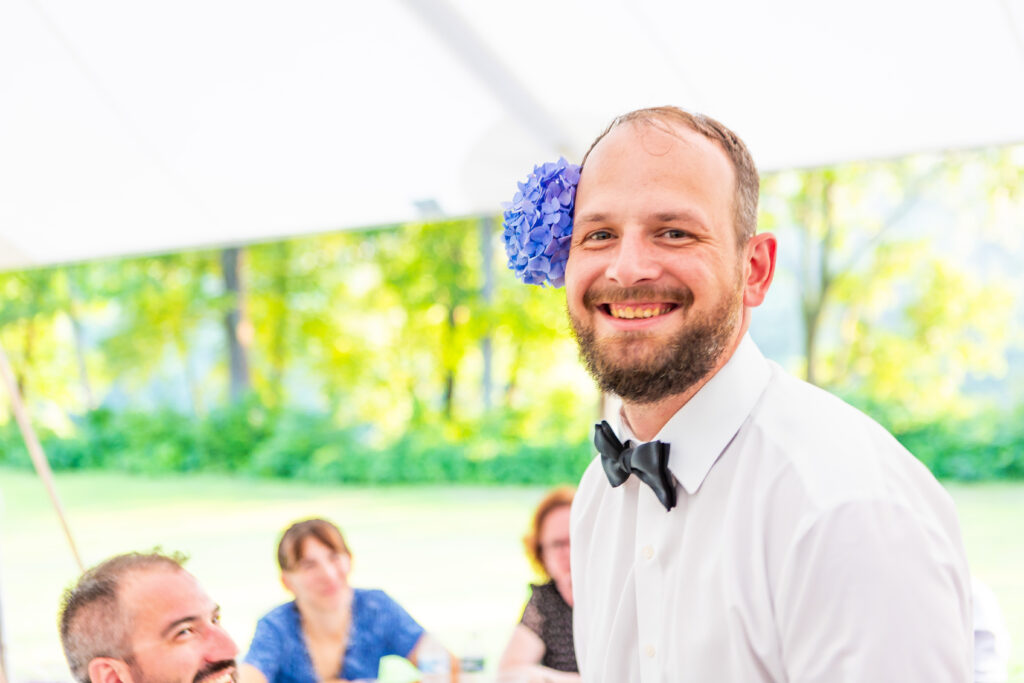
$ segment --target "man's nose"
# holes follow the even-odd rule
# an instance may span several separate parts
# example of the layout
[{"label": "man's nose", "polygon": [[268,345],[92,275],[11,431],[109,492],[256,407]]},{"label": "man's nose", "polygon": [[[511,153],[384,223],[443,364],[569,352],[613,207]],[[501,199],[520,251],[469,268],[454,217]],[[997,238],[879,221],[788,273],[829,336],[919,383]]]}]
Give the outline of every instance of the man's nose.
[{"label": "man's nose", "polygon": [[238,649],[232,638],[222,626],[219,624],[213,624],[208,632],[206,657],[208,661],[213,662],[226,661],[235,659],[238,653]]},{"label": "man's nose", "polygon": [[645,281],[657,279],[661,275],[662,269],[657,257],[656,249],[641,231],[637,230],[631,231],[626,229],[620,237],[614,252],[612,261],[608,266],[605,274],[608,279],[624,287],[632,286]]}]

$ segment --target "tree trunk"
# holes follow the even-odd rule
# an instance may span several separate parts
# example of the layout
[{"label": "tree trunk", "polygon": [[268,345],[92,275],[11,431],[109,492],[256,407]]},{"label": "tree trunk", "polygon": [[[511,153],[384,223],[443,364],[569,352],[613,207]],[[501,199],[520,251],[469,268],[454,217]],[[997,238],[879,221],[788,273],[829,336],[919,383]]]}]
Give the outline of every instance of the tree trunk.
[{"label": "tree trunk", "polygon": [[[455,375],[454,368],[450,367],[446,361],[444,385],[442,397],[443,414],[446,421],[451,421],[453,414]],[[449,341],[452,341],[454,337],[455,319],[454,314],[454,305],[448,309],[448,315],[447,320]]]},{"label": "tree trunk", "polygon": [[[812,176],[820,182],[818,203],[813,204],[817,210],[809,208],[805,217],[806,228],[803,249],[803,275],[804,283],[801,310],[804,328],[804,354],[806,361],[805,380],[815,385],[819,381],[818,370],[818,335],[828,295],[834,279],[830,257],[832,253],[834,236],[833,211],[833,193],[834,179],[831,171],[825,170]],[[812,247],[812,223],[820,223],[821,237],[817,245],[817,260],[812,262],[810,254]]]},{"label": "tree trunk", "polygon": [[68,292],[68,299],[67,314],[71,324],[82,397],[88,412],[95,410],[97,404],[91,382],[86,361],[83,327],[78,312],[78,304],[80,297],[80,287],[72,269],[65,269],[64,274],[67,282]]},{"label": "tree trunk", "polygon": [[27,398],[28,392],[27,385],[29,368],[30,370],[33,358],[35,337],[35,325],[33,317],[28,317],[24,321],[23,354],[21,368],[16,371],[16,383],[20,394],[23,398]]},{"label": "tree trunk", "polygon": [[276,268],[274,285],[275,295],[279,298],[280,306],[273,322],[273,336],[270,344],[271,354],[271,372],[270,383],[275,405],[279,405],[283,403],[285,395],[284,383],[287,349],[287,338],[289,275],[290,251],[288,242],[282,241],[274,247],[276,254]]},{"label": "tree trunk", "polygon": [[511,410],[517,388],[518,373],[522,365],[524,354],[522,344],[516,344],[513,350],[512,361],[509,366],[508,375],[508,380],[504,390],[504,406],[506,410]]},{"label": "tree trunk", "polygon": [[233,247],[222,250],[221,258],[225,287],[232,299],[232,306],[225,315],[225,329],[229,352],[230,394],[233,401],[237,401],[251,388],[251,382],[247,351],[251,343],[252,331],[251,323],[247,317],[245,289],[243,275],[243,265],[244,255],[240,247]]},{"label": "tree trunk", "polygon": [[[492,240],[493,229],[493,220],[489,215],[480,219],[480,233],[482,266],[483,276],[482,297],[483,305],[489,310],[493,301],[494,279]],[[489,328],[480,341],[482,360],[482,375],[481,388],[484,410],[489,412],[492,407],[492,395],[493,385],[492,372],[493,354],[491,334]]]},{"label": "tree trunk", "polygon": [[201,388],[195,371],[184,335],[178,335],[175,341],[175,346],[182,364],[183,375],[189,399],[192,406],[193,415],[198,418],[202,418],[205,414],[205,407]]}]

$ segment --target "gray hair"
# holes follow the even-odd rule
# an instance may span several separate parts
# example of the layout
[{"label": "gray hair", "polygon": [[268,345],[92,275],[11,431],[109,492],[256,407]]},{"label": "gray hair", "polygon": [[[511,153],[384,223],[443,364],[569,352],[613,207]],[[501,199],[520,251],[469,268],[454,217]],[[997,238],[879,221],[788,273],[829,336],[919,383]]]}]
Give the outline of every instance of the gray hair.
[{"label": "gray hair", "polygon": [[129,661],[132,657],[130,638],[126,628],[127,618],[119,601],[119,589],[124,578],[130,573],[158,567],[181,570],[185,557],[179,554],[166,555],[158,551],[147,553],[128,553],[112,557],[85,572],[74,585],[64,592],[58,619],[62,646],[71,672],[77,683],[90,683],[88,664],[97,657],[108,657]]}]

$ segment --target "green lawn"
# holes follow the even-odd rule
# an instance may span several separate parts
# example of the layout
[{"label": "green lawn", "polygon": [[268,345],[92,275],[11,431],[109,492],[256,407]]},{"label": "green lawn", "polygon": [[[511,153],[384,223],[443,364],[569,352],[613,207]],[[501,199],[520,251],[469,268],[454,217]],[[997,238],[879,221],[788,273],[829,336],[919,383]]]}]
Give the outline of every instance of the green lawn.
[{"label": "green lawn", "polygon": [[[275,571],[274,543],[287,521],[318,514],[336,520],[346,533],[354,555],[354,584],[385,589],[425,625],[457,651],[475,637],[483,641],[493,664],[522,606],[530,573],[519,544],[531,510],[544,491],[538,488],[422,487],[350,488],[208,476],[146,478],[102,473],[60,474],[58,485],[85,562],[91,564],[115,552],[161,545],[164,549],[185,551],[193,557],[188,565],[222,606],[226,626],[244,650],[258,616],[286,598]],[[78,574],[40,482],[31,474],[0,469],[0,605],[12,683],[68,680],[56,635],[55,618],[60,591]],[[1024,484],[949,485],[959,508],[973,571],[997,593],[1015,642],[1011,680],[1024,681],[1024,537],[1018,528],[1024,517]]]}]

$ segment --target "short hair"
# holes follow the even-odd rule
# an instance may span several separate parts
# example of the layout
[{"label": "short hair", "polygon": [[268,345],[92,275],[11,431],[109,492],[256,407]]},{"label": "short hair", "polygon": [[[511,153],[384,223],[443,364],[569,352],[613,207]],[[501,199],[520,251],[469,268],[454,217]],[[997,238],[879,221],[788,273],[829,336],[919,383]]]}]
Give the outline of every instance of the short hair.
[{"label": "short hair", "polygon": [[302,558],[302,550],[303,542],[308,538],[314,538],[339,554],[352,555],[339,528],[329,521],[319,518],[314,518],[296,522],[287,528],[283,534],[278,545],[277,557],[279,566],[282,571],[290,571]]},{"label": "short hair", "polygon": [[583,157],[582,166],[598,143],[613,129],[625,123],[638,122],[653,125],[666,122],[680,124],[700,134],[720,146],[729,158],[734,171],[736,185],[733,210],[738,246],[743,246],[756,232],[759,191],[759,174],[748,148],[734,132],[716,120],[703,114],[688,112],[675,106],[662,106],[635,110],[616,117],[594,141]]},{"label": "short hair", "polygon": [[128,574],[158,567],[181,571],[185,556],[177,553],[169,555],[155,551],[148,553],[133,552],[115,556],[104,561],[83,573],[76,583],[64,591],[58,619],[61,641],[65,656],[73,677],[80,683],[89,683],[88,665],[96,657],[110,657],[127,661],[132,659],[131,644],[127,626],[127,617],[119,598],[120,587]]},{"label": "short hair", "polygon": [[575,488],[571,486],[560,486],[548,492],[538,505],[533,514],[530,528],[523,540],[525,550],[528,558],[533,566],[541,575],[549,576],[543,562],[543,549],[540,542],[540,531],[543,524],[550,513],[562,507],[571,506],[575,493]]}]

